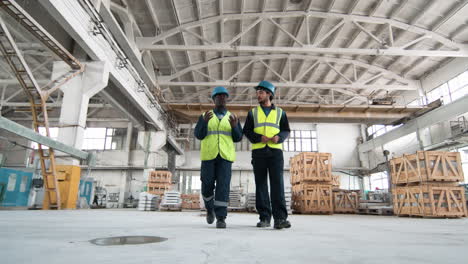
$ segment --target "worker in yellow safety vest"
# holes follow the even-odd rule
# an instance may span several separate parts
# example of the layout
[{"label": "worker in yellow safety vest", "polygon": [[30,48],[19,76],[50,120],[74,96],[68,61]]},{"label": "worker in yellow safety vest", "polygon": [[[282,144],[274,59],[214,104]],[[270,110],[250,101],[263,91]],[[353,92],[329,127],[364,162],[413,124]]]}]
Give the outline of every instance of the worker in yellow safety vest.
[{"label": "worker in yellow safety vest", "polygon": [[[275,94],[275,86],[271,83],[267,81],[262,81],[255,87],[257,98],[259,105],[248,112],[243,131],[245,136],[249,139],[252,144],[252,162],[255,179],[256,189],[256,207],[260,220],[257,224],[257,227],[269,227],[272,214],[274,219],[274,229],[291,228],[291,223],[287,220],[288,214],[285,201],[283,172],[284,168],[284,162],[282,148],[282,144],[287,138],[290,132],[289,123],[285,111],[271,103]],[[268,177],[270,182],[271,203],[268,189]]]},{"label": "worker in yellow safety vest", "polygon": [[226,103],[229,93],[225,87],[215,87],[211,94],[212,99],[215,105],[214,109],[206,112],[200,116],[195,128],[194,134],[197,139],[201,140],[201,149],[200,153],[201,159],[201,190],[207,214],[206,219],[208,224],[213,224],[216,215],[216,228],[226,228],[225,220],[227,216],[227,209],[229,197],[232,164],[235,160],[236,156],[234,142],[238,142],[242,140],[242,129],[239,121],[237,117],[226,109]]}]

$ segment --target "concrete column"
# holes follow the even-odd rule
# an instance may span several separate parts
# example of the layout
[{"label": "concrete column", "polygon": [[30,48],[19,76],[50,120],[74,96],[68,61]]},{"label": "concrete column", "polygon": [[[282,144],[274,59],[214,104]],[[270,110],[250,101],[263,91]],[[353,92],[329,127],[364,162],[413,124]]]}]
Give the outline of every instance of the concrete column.
[{"label": "concrete column", "polygon": [[[129,168],[124,172],[123,171],[122,179],[120,187],[119,202],[119,207],[123,207],[123,203],[124,204],[127,197],[127,195],[130,191],[130,185],[132,177],[132,170]],[[126,151],[127,157],[126,166],[130,167],[130,161],[131,157],[130,152],[130,147],[133,129],[133,126],[131,122],[129,122],[127,128],[127,132],[126,139],[124,147],[125,152]]]},{"label": "concrete column", "polygon": [[[58,140],[64,143],[79,149],[82,148],[83,139],[87,116],[89,99],[107,86],[109,78],[109,69],[104,62],[90,62],[85,64],[85,71],[81,74],[72,79],[63,85],[61,89],[64,93],[59,123],[60,125]],[[53,64],[52,80],[60,76],[69,71],[69,67],[63,62],[57,62]],[[79,165],[79,160],[67,157],[57,158],[59,164]]]},{"label": "concrete column", "polygon": [[130,158],[130,149],[132,136],[133,130],[133,124],[130,122],[129,122],[127,127],[127,131],[126,140],[124,147],[124,150],[128,152]]},{"label": "concrete column", "polygon": [[168,163],[167,165],[168,169],[172,174],[172,180],[173,182],[177,180],[175,168],[176,168],[176,153],[174,150],[170,149],[171,150],[167,150],[168,158]]}]

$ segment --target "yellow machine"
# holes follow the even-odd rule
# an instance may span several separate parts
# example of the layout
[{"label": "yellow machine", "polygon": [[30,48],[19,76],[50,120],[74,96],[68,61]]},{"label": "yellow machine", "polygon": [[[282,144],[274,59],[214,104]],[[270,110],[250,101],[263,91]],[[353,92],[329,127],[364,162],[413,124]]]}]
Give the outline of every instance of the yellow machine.
[{"label": "yellow machine", "polygon": [[[78,195],[79,187],[80,180],[81,170],[79,166],[67,165],[56,165],[57,175],[61,205],[61,209],[76,209],[76,203]],[[49,209],[49,199],[47,195],[44,195],[43,208],[45,210]]]}]

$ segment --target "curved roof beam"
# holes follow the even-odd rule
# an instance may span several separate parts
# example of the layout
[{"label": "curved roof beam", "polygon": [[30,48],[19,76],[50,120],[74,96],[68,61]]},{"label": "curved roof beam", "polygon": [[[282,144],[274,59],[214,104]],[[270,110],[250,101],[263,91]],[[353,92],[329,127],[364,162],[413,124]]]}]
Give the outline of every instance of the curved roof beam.
[{"label": "curved roof beam", "polygon": [[[371,53],[370,50],[361,50],[364,54],[383,55],[411,55],[404,53],[408,47],[426,39],[430,39],[441,43],[445,46],[459,52],[447,51],[432,51],[428,53],[418,53],[412,56],[441,56],[468,57],[468,45],[456,42],[432,31],[390,19],[384,18],[370,17],[354,15],[311,11],[306,12],[302,11],[291,11],[287,12],[248,13],[238,14],[225,14],[196,21],[184,24],[174,28],[154,37],[149,37],[137,38],[137,44],[140,49],[158,50],[160,49],[179,50],[183,49],[177,45],[154,45],[157,43],[182,32],[205,25],[213,23],[223,23],[229,20],[243,20],[262,19],[266,21],[270,21],[275,18],[307,17],[340,19],[341,23],[351,24],[358,27],[382,46],[379,50],[373,49]],[[387,24],[390,35],[393,27],[420,35],[414,42],[409,42],[399,47],[393,47],[392,41],[386,41],[374,38],[372,34],[365,29],[362,23],[379,24]],[[312,48],[321,49],[316,52],[343,53],[343,50],[329,51],[325,48],[317,48],[318,43],[311,43],[311,45],[304,45],[298,49],[304,49],[308,51]],[[213,48],[230,47],[229,40],[224,43],[212,44]],[[210,45],[204,49],[198,46],[187,47],[186,50],[202,50],[209,49]],[[349,49],[348,53],[359,53],[358,50]]]},{"label": "curved roof beam", "polygon": [[287,58],[292,59],[299,59],[304,60],[317,61],[320,63],[328,63],[332,62],[334,63],[351,64],[377,72],[385,77],[391,78],[402,83],[406,84],[410,86],[418,87],[418,80],[407,79],[400,76],[390,71],[380,67],[349,59],[341,58],[332,58],[320,56],[311,55],[283,54],[272,54],[270,55],[260,55],[246,56],[228,57],[220,58],[197,64],[192,65],[169,76],[159,76],[158,80],[165,82],[173,80],[183,75],[192,71],[211,66],[216,64],[229,62],[248,61],[255,61],[277,59],[283,59]]}]

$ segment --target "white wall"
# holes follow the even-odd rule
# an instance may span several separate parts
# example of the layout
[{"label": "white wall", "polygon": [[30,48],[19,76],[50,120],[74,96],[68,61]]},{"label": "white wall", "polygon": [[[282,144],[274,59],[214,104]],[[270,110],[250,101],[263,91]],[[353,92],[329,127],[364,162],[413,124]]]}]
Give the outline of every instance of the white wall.
[{"label": "white wall", "polygon": [[317,125],[318,149],[319,152],[332,153],[332,165],[334,168],[357,167],[361,167],[358,157],[357,147],[358,141],[361,136],[359,124],[328,124],[322,123]]}]

